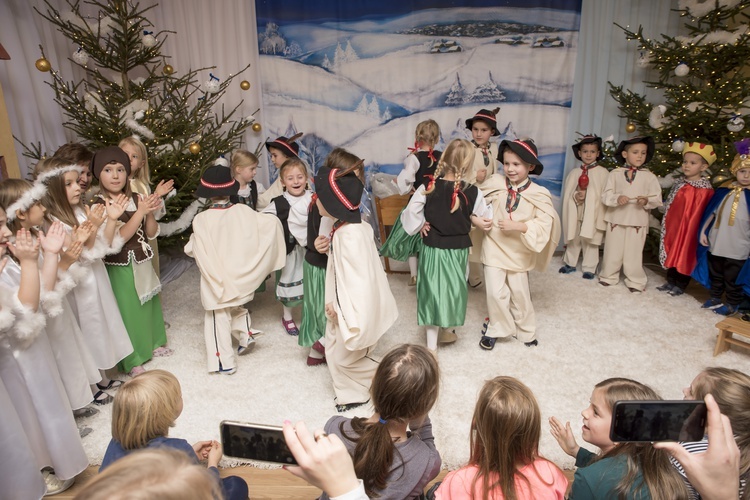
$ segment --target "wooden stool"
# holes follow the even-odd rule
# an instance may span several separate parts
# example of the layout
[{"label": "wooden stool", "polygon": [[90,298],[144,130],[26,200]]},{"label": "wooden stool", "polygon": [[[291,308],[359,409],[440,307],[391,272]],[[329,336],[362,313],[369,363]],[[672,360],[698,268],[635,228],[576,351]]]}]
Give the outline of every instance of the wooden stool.
[{"label": "wooden stool", "polygon": [[743,321],[738,317],[728,317],[715,325],[719,330],[719,332],[713,355],[715,356],[729,349],[729,344],[750,349],[750,343],[733,338],[733,333],[743,337],[750,341],[750,322]]}]

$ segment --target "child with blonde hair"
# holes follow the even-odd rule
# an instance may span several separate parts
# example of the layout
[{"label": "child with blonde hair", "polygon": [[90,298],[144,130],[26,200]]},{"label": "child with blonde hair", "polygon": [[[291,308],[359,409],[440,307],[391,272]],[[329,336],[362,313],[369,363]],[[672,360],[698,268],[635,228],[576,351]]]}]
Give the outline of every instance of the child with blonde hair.
[{"label": "child with blonde hair", "polygon": [[485,182],[485,192],[492,203],[494,219],[482,246],[482,261],[484,265],[488,315],[481,334],[480,347],[485,350],[492,350],[498,338],[514,336],[528,347],[537,346],[535,313],[530,295],[528,272],[532,270],[544,271],[551,259],[560,237],[560,222],[549,191],[531,180],[530,175],[541,175],[543,168],[535,143],[531,139],[515,140],[503,140],[499,147],[499,158],[504,162],[504,175],[496,174]]},{"label": "child with blonde hair", "polygon": [[590,404],[581,414],[583,418],[582,436],[585,441],[599,448],[602,452],[598,456],[577,444],[569,421],[564,425],[555,417],[550,418],[551,433],[565,452],[576,459],[576,470],[572,488],[568,498],[572,500],[598,498],[650,498],[654,500],[687,499],[687,490],[677,471],[671,466],[669,454],[664,450],[654,448],[651,443],[635,442],[624,442],[614,443],[610,438],[610,430],[612,423],[612,413],[615,402],[620,400],[645,401],[661,400],[658,394],[649,387],[633,380],[622,378],[610,378],[596,384],[590,399]]},{"label": "child with blonde hair", "polygon": [[[266,142],[265,145],[267,149],[273,165],[276,169],[280,169],[283,164],[287,159],[294,158],[299,158],[300,145],[295,141],[304,134],[300,132],[288,138],[283,136],[279,137],[275,140]],[[283,194],[283,187],[279,176],[264,193],[259,195],[256,210],[261,210],[268,206],[274,198]]]},{"label": "child with blonde hair", "polygon": [[[325,432],[339,436],[353,457],[357,477],[363,480],[366,493],[372,497],[407,499],[420,497],[426,484],[439,474],[441,463],[440,456],[435,446],[431,423],[428,414],[438,399],[440,376],[437,360],[428,350],[421,346],[410,344],[403,344],[388,352],[379,364],[372,381],[370,392],[375,413],[369,418],[348,418],[338,415],[329,419],[324,428]],[[330,498],[324,493],[320,499]]]},{"label": "child with blonde hair", "polygon": [[[397,186],[401,195],[412,193],[422,185],[430,182],[434,177],[442,152],[434,150],[440,138],[440,130],[438,124],[432,118],[418,123],[415,132],[415,143],[413,148],[409,148],[411,152],[404,162],[404,167],[397,177]],[[416,286],[417,268],[417,255],[421,247],[421,236],[417,234],[409,235],[404,231],[399,217],[396,221],[387,239],[380,248],[380,254],[385,257],[401,261],[408,261],[411,276],[409,286]]]},{"label": "child with blonde hair", "polygon": [[541,435],[541,413],[535,397],[531,390],[517,379],[505,376],[500,376],[486,382],[479,393],[471,424],[469,465],[449,473],[436,490],[434,498],[438,500],[459,500],[467,498],[496,499],[563,499],[569,482],[563,473],[555,464],[541,456],[539,452],[539,442]]},{"label": "child with blonde hair", "polygon": [[362,222],[359,206],[364,189],[364,160],[341,148],[336,148],[328,156],[315,177],[316,202],[322,216],[333,219],[334,223],[328,239],[328,259],[326,272],[325,295],[326,324],[325,349],[328,368],[332,376],[337,410],[341,412],[363,405],[368,401],[370,384],[378,364],[369,354],[380,338],[395,322],[398,315],[397,307],[375,246],[372,226]]},{"label": "child with blonde hair", "polygon": [[419,262],[417,284],[417,310],[418,324],[426,327],[427,347],[434,352],[439,342],[454,342],[457,337],[454,330],[439,335],[440,329],[451,329],[464,325],[468,295],[466,273],[469,250],[472,244],[469,234],[472,224],[486,231],[490,228],[492,212],[485,202],[481,191],[475,186],[464,181],[472,166],[475,152],[470,142],[462,139],[455,139],[448,144],[437,167],[436,178],[418,188],[401,216],[402,225],[407,234],[421,234],[423,239]]},{"label": "child with blonde hair", "polygon": [[[122,139],[117,146],[127,153],[130,160],[131,172],[129,176],[130,188],[132,192],[144,197],[152,195],[151,182],[151,175],[148,163],[148,156],[146,147],[139,137],[133,135]],[[164,202],[163,198],[167,196],[172,190],[174,184],[174,180],[170,179],[160,181],[153,192],[159,196],[160,205],[154,213],[154,218],[159,221],[166,213]],[[156,238],[152,238],[148,242],[152,247],[155,256],[151,260],[155,271],[158,277],[160,275],[159,266],[159,258],[158,243]]]},{"label": "child with blonde hair", "polygon": [[286,256],[286,261],[278,278],[276,289],[276,297],[282,304],[282,324],[287,334],[295,336],[299,334],[299,330],[292,316],[292,308],[301,305],[303,301],[303,265],[307,240],[308,209],[312,199],[312,192],[307,189],[307,171],[303,162],[297,158],[292,158],[285,161],[279,170],[279,177],[284,190],[283,194],[273,199],[263,212],[275,215],[281,222],[284,232]]},{"label": "child with blonde hair", "polygon": [[[168,371],[157,369],[142,373],[124,384],[116,395],[112,412],[112,438],[103,457],[100,472],[105,470],[118,460],[137,450],[159,448],[170,448],[182,451],[196,464],[201,460],[207,460],[207,466],[218,483],[219,479],[218,464],[223,455],[221,443],[214,441],[201,441],[192,445],[183,439],[168,437],[169,428],[174,426],[183,409],[183,402],[180,384],[176,377]],[[246,481],[236,476],[230,476],[220,480],[227,500],[247,499],[248,491]]]},{"label": "child with blonde hair", "polygon": [[241,203],[251,207],[255,210],[257,207],[258,195],[266,190],[262,184],[258,183],[255,179],[259,162],[258,158],[252,153],[246,150],[238,149],[233,152],[231,158],[230,167],[234,178],[239,184],[238,192],[235,199],[230,200],[234,203]]},{"label": "child with blonde hair", "polygon": [[[744,500],[750,499],[750,489],[747,482],[750,477],[750,376],[738,370],[721,367],[709,367],[700,372],[683,392],[685,399],[690,400],[704,400],[709,393],[713,397],[722,413],[729,419],[735,440],[740,450],[740,478],[738,498]],[[683,447],[691,453],[702,453],[707,451],[709,444],[708,440],[704,435],[704,439],[698,442],[688,442],[682,443]],[[678,460],[671,458],[672,463],[683,477],[690,492],[691,498],[698,498],[695,489],[685,476],[685,471]]]}]

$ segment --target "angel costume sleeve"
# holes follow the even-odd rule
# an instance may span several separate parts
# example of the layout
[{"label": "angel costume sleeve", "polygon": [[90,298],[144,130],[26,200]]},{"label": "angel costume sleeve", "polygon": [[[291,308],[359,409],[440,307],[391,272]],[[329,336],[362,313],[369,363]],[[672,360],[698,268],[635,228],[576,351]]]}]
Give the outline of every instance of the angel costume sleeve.
[{"label": "angel costume sleeve", "polygon": [[367,223],[344,224],[336,230],[332,239],[327,268],[325,300],[326,304],[332,303],[337,315],[337,328],[347,349],[353,351],[367,348],[376,344],[378,340],[395,322],[398,316],[397,304],[389,285],[374,243],[372,227]]}]

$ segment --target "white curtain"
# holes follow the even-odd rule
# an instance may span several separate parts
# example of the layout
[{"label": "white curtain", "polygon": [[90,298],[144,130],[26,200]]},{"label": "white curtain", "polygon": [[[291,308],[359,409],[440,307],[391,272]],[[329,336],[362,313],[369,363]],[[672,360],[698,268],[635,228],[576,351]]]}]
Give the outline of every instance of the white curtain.
[{"label": "white curtain", "polygon": [[[616,140],[625,137],[625,120],[618,118],[616,104],[608,92],[608,81],[640,93],[645,91],[644,79],[655,78],[655,74],[634,65],[638,55],[635,42],[626,42],[624,35],[613,22],[636,29],[640,24],[652,38],[664,33],[676,34],[681,24],[679,16],[670,10],[676,7],[676,0],[583,0],[573,105],[568,128],[569,145],[576,141],[576,131],[584,133],[594,132],[602,136],[614,135]],[[35,70],[34,61],[40,56],[38,45],[43,44],[47,57],[67,80],[80,79],[84,74],[67,59],[77,48],[54,29],[52,25],[33,11],[32,6],[45,10],[42,0],[1,0],[0,5],[0,41],[12,57],[12,61],[0,61],[0,82],[3,86],[13,133],[25,143],[41,142],[44,150],[51,152],[64,143],[76,139],[62,125],[64,118],[60,109],[53,101],[53,91],[44,83],[52,77]],[[242,115],[246,116],[261,107],[257,54],[257,35],[254,0],[163,0],[145,16],[155,24],[155,32],[164,29],[175,31],[163,46],[163,53],[171,56],[170,62],[178,72],[189,67],[216,66],[215,75],[221,78],[251,63],[251,68],[241,77],[251,83],[251,91],[241,92],[238,83],[230,88],[223,100],[227,108],[243,98]],[[265,138],[265,130],[258,133],[248,131],[245,137],[246,146],[252,149]],[[23,174],[28,170],[29,161],[21,156],[21,147],[16,146]],[[51,0],[61,13],[68,10],[64,0]],[[142,0],[141,7],[157,4],[156,0]],[[569,170],[574,164],[572,155],[568,155],[566,166]],[[262,111],[256,115],[263,126],[264,120]],[[259,175],[266,175],[265,169],[259,169]],[[258,179],[266,185],[268,179]],[[201,77],[208,79],[208,71]]]},{"label": "white curtain", "polygon": [[[159,4],[144,15],[154,24],[154,33],[163,29],[177,32],[169,35],[162,49],[163,54],[170,56],[169,62],[178,74],[190,67],[197,69],[203,67],[216,66],[212,73],[223,80],[227,75],[237,72],[250,62],[251,67],[229,87],[221,102],[228,111],[244,98],[239,116],[247,116],[261,107],[261,93],[258,69],[257,33],[254,0],[140,0],[140,9]],[[52,81],[50,74],[40,73],[33,64],[40,56],[39,45],[43,44],[46,56],[66,80],[79,80],[85,73],[68,60],[77,47],[55,30],[54,26],[34,11],[33,5],[45,13],[46,9],[43,0],[0,0],[0,41],[11,56],[11,61],[0,61],[0,82],[4,91],[13,133],[24,143],[41,142],[43,150],[51,153],[64,143],[76,139],[73,134],[62,126],[65,119],[59,106],[53,101],[54,93],[44,81]],[[248,130],[245,136],[245,146],[251,150],[265,138],[265,130],[258,133]],[[21,156],[22,148],[16,146],[22,175],[30,170],[31,160]],[[64,0],[51,0],[51,4],[62,13],[70,10]],[[241,91],[239,84],[240,80],[247,80],[251,85],[250,91]],[[201,82],[209,79],[209,70],[200,74]],[[255,115],[259,123],[263,124],[262,111]]]},{"label": "white curtain", "polygon": [[[636,62],[638,57],[637,42],[626,40],[624,32],[613,23],[635,31],[642,25],[647,38],[658,38],[663,32],[674,36],[681,30],[683,22],[678,13],[670,11],[677,8],[677,0],[583,0],[575,81],[568,133],[568,145],[578,141],[577,131],[584,134],[593,133],[603,137],[613,135],[616,142],[627,138],[625,127],[627,120],[618,116],[620,112],[614,99],[609,95],[608,81],[637,93],[646,95],[650,101],[658,104],[659,91],[647,89],[644,80],[658,81],[658,73],[652,69],[637,67]],[[570,151],[566,158],[566,173],[576,166],[574,155]]]}]

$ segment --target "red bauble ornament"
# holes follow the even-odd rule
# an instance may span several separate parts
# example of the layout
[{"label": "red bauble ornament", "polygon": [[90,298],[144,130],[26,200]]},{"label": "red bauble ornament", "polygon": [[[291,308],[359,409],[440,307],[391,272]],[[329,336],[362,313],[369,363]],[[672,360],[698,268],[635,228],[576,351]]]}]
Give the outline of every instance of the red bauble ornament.
[{"label": "red bauble ornament", "polygon": [[589,184],[589,178],[587,174],[586,173],[582,173],[578,180],[578,186],[579,190],[586,190]]}]

